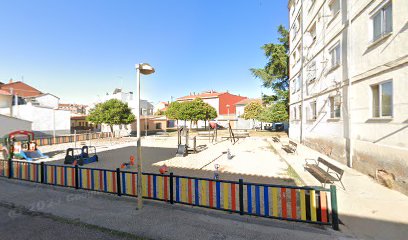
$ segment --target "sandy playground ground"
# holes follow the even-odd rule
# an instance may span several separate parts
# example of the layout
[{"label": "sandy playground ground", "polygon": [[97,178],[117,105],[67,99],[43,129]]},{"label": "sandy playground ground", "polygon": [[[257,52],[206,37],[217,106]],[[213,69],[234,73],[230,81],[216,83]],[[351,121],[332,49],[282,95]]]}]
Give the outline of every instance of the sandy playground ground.
[{"label": "sandy playground ground", "polygon": [[[237,180],[241,178],[247,181],[274,184],[278,184],[295,185],[295,176],[290,172],[289,167],[285,161],[275,154],[268,138],[262,137],[250,137],[245,139],[241,139],[234,144],[227,140],[219,138],[217,142],[212,143],[207,139],[201,139],[197,140],[197,145],[200,151],[196,153],[191,153],[185,157],[175,157],[177,148],[177,138],[173,136],[167,137],[161,137],[149,136],[142,139],[143,172],[149,172],[158,173],[159,168],[165,164],[171,172],[178,175],[213,178],[215,171],[215,163],[219,166],[218,172],[221,179],[232,180]],[[118,139],[106,139],[92,140],[91,145],[96,146],[99,161],[97,162],[85,165],[84,167],[109,169],[118,169],[123,162],[128,162],[131,155],[136,155],[136,138],[125,137]],[[55,145],[40,147],[41,151],[50,157],[46,162],[51,162],[54,164],[63,164],[65,155],[66,149],[70,147],[75,147],[73,143]],[[228,148],[233,156],[232,160],[227,158],[227,154]],[[125,170],[133,171],[137,171],[136,166],[133,166]],[[87,142],[77,143],[77,148],[82,144],[90,144]]]}]

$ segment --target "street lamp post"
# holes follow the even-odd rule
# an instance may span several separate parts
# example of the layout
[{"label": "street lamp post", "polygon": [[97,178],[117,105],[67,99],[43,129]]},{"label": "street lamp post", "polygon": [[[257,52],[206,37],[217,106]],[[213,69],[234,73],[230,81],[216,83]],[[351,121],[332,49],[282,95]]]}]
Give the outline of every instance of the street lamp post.
[{"label": "street lamp post", "polygon": [[227,107],[228,115],[228,119],[230,119],[230,105],[228,104],[225,106]]},{"label": "street lamp post", "polygon": [[153,67],[146,63],[135,64],[136,71],[137,83],[137,99],[136,103],[137,115],[136,113],[137,122],[136,127],[137,125],[137,152],[136,156],[137,164],[137,173],[138,171],[137,178],[137,210],[141,210],[143,205],[142,198],[142,164],[141,147],[140,114],[141,116],[140,107],[140,74],[142,74],[147,75],[155,72],[155,69]]},{"label": "street lamp post", "polygon": [[228,104],[226,106],[227,108],[227,110],[228,122],[230,128],[230,105]]}]

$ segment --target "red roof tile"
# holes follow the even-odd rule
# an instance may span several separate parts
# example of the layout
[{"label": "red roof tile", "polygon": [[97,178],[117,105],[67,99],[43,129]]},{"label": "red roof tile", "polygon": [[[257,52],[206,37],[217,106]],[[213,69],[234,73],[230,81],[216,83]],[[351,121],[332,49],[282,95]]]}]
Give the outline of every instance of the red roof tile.
[{"label": "red roof tile", "polygon": [[6,91],[10,93],[11,89],[13,89],[14,94],[15,94],[21,97],[28,97],[37,96],[41,94],[42,94],[42,92],[30,86],[29,85],[19,81],[15,82],[14,82],[6,84],[0,85],[0,90]]},{"label": "red roof tile", "polygon": [[218,97],[218,96],[223,94],[227,92],[206,92],[204,93],[197,94],[193,95],[190,95],[178,98],[176,99],[179,100],[186,100],[198,98],[213,98]]},{"label": "red roof tile", "polygon": [[5,91],[0,89],[0,95],[12,95],[8,92],[10,91]]},{"label": "red roof tile", "polygon": [[262,100],[260,99],[251,99],[247,98],[249,99],[244,99],[234,104],[237,105],[246,105],[252,102],[257,102],[262,103]]}]

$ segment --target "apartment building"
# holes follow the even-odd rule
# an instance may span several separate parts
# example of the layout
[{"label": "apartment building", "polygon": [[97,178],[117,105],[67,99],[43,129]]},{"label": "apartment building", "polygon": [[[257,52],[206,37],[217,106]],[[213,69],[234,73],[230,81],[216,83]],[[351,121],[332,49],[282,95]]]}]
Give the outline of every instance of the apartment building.
[{"label": "apartment building", "polygon": [[408,5],[406,0],[361,0],[357,1],[337,0],[290,0],[288,5],[289,11],[290,29],[290,120],[289,137],[305,144],[364,173],[375,176],[378,170],[388,172],[394,179],[394,187],[405,192],[408,192],[408,131],[408,41]]}]

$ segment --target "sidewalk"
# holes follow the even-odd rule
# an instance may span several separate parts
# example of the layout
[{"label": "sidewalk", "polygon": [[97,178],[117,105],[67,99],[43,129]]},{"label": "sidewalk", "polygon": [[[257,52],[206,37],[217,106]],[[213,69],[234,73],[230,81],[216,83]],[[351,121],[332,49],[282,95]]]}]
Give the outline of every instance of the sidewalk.
[{"label": "sidewalk", "polygon": [[[1,220],[8,222],[7,226],[13,226],[12,222],[25,219],[23,212],[39,212],[72,221],[76,221],[100,229],[108,229],[148,239],[189,239],[224,240],[263,239],[267,240],[276,239],[347,239],[346,235],[336,231],[311,224],[299,223],[252,217],[195,207],[176,205],[153,201],[146,201],[143,210],[136,211],[136,198],[120,197],[109,194],[78,190],[0,178],[0,206],[11,206],[9,212],[4,216],[0,216]],[[0,226],[1,238],[13,229]],[[33,234],[39,234],[44,230],[33,231]],[[41,239],[37,236],[33,235],[31,239]],[[48,239],[60,239],[56,236]],[[26,227],[19,231],[27,231]],[[4,211],[0,211],[0,214],[4,215]],[[47,229],[43,225],[41,229]]]},{"label": "sidewalk", "polygon": [[[340,183],[336,183],[338,191],[337,192],[339,212],[339,218],[344,225],[340,225],[341,231],[352,234],[359,238],[366,239],[407,239],[408,233],[408,196],[396,191],[387,188],[375,182],[372,178],[346,166],[326,156],[303,145],[298,144],[297,150],[297,154],[287,154],[281,147],[281,143],[276,143],[271,140],[269,141],[281,157],[287,161],[302,179],[306,185],[317,186],[322,186],[310,173],[304,170],[305,158],[317,159],[319,155],[331,163],[345,170],[342,180],[346,190],[343,190]],[[280,139],[285,145],[289,139]]]}]

